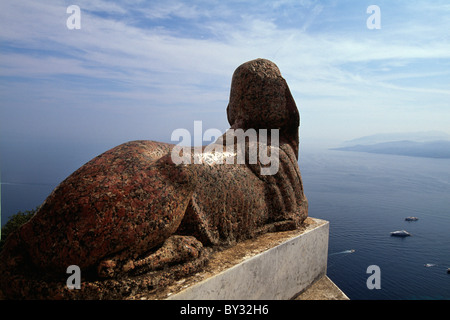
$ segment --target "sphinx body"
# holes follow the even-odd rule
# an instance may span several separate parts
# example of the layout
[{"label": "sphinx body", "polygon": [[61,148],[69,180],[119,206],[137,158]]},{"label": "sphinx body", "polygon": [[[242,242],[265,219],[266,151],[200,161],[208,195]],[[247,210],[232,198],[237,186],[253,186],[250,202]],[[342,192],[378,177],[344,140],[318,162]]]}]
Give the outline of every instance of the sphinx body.
[{"label": "sphinx body", "polygon": [[[259,161],[255,163],[231,164],[225,163],[175,164],[171,156],[174,145],[151,141],[132,141],[116,147],[91,160],[67,178],[50,194],[34,217],[9,237],[1,253],[0,272],[4,275],[0,281],[1,289],[5,291],[14,269],[26,264],[31,265],[43,273],[64,273],[68,266],[77,265],[83,270],[94,269],[99,277],[118,277],[141,270],[151,270],[164,267],[165,264],[182,263],[196,259],[205,247],[229,245],[265,232],[298,228],[307,216],[307,203],[298,166],[298,137],[299,117],[297,108],[287,85],[275,64],[267,60],[257,59],[242,65],[234,72],[227,114],[232,129],[262,129],[279,130],[279,143],[268,147],[277,149],[277,172],[270,175],[261,174],[262,165]],[[231,129],[214,143],[221,146],[232,133]],[[235,139],[231,157],[236,157],[238,144]],[[251,143],[244,143],[244,149],[248,154]]]}]

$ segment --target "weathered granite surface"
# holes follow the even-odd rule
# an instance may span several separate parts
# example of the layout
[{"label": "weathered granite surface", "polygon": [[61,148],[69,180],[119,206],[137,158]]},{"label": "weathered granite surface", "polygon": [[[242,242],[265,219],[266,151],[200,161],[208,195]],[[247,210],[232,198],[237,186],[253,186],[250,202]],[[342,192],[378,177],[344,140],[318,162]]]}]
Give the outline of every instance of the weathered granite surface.
[{"label": "weathered granite surface", "polygon": [[[68,177],[50,194],[34,217],[9,237],[0,255],[0,289],[6,298],[78,298],[82,299],[125,298],[137,290],[153,290],[185,275],[202,269],[212,251],[270,231],[291,230],[300,227],[307,215],[307,203],[297,162],[299,116],[297,108],[287,85],[276,65],[267,60],[257,59],[246,63],[237,68],[233,76],[227,115],[232,129],[279,129],[279,146],[257,141],[258,147],[268,146],[279,153],[278,170],[274,175],[262,175],[262,162],[237,164],[206,162],[199,164],[175,164],[170,156],[174,145],[151,141],[132,141],[116,147],[91,160]],[[66,286],[66,267],[77,264],[82,270],[82,290],[68,290]],[[226,156],[236,157],[238,148],[242,147],[234,138],[234,144]],[[214,143],[223,145],[234,130],[229,130]],[[249,153],[252,143],[244,143],[245,152]]]}]

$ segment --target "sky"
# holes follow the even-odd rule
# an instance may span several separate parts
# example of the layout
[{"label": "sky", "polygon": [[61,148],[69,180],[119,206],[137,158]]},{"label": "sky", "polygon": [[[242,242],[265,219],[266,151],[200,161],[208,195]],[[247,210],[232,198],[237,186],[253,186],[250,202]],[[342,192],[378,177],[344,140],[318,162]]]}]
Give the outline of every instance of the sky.
[{"label": "sky", "polygon": [[[446,1],[338,1],[288,0],[272,1],[183,1],[79,0],[61,1],[1,0],[0,6],[0,154],[2,181],[34,181],[33,173],[43,174],[43,165],[64,169],[65,175],[100,153],[127,141],[144,139],[170,142],[172,132],[180,127],[193,131],[194,121],[202,121],[203,129],[216,128],[224,132],[229,126],[226,115],[232,73],[241,63],[257,58],[266,58],[276,63],[289,86],[299,109],[301,120],[300,134],[301,146],[320,146],[332,147],[343,141],[377,133],[427,131],[434,130],[450,133],[450,3]],[[67,20],[71,20],[72,11],[66,11],[71,4],[80,7],[80,29],[68,29]],[[366,22],[373,14],[366,9],[373,4],[379,7],[379,29],[369,29]],[[56,161],[63,153],[70,158],[70,164]],[[60,177],[49,174],[42,181],[52,183]]]}]

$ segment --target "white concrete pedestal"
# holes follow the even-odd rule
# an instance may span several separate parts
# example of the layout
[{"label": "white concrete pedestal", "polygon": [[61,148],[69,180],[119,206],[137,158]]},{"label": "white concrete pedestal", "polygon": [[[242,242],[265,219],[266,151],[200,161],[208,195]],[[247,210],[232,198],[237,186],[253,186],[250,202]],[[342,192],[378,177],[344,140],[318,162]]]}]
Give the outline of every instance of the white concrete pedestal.
[{"label": "white concrete pedestal", "polygon": [[167,290],[165,299],[192,300],[235,300],[260,299],[269,300],[294,298],[326,274],[328,249],[329,223],[323,220],[312,218],[306,218],[304,227],[300,230],[265,234],[257,238],[240,243],[234,247],[215,254],[212,258],[208,269],[193,276],[189,279],[184,279]]}]

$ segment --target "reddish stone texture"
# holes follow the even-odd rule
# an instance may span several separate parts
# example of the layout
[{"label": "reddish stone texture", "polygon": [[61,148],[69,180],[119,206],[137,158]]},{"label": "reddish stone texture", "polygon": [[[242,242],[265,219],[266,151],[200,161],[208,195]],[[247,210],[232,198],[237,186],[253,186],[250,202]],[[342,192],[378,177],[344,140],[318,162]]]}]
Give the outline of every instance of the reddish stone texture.
[{"label": "reddish stone texture", "polygon": [[[176,165],[171,158],[171,151],[174,145],[150,141],[136,141],[125,143],[106,152],[91,160],[63,181],[50,195],[33,218],[8,238],[0,257],[0,288],[5,296],[11,298],[125,298],[137,290],[154,289],[184,275],[201,269],[211,251],[266,232],[298,228],[307,216],[307,203],[297,162],[299,116],[297,108],[287,85],[276,65],[267,60],[257,59],[241,65],[233,75],[227,115],[232,129],[279,129],[280,133],[279,154],[278,172],[273,175],[261,175],[261,162],[237,164],[236,154],[231,153],[235,164],[219,163],[185,164]],[[69,290],[65,287],[66,269],[70,265],[79,265],[84,276],[82,290]],[[214,143],[216,147],[222,146],[233,132],[228,131]],[[244,147],[246,154],[253,145],[249,142]],[[240,145],[236,144],[230,149],[235,153]],[[257,141],[259,148],[266,145]]]}]

